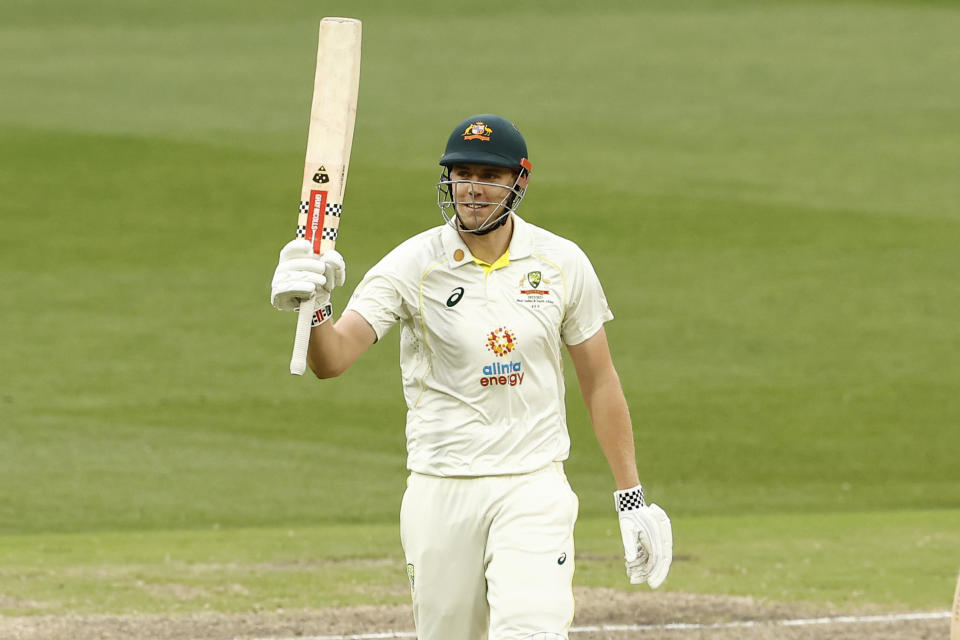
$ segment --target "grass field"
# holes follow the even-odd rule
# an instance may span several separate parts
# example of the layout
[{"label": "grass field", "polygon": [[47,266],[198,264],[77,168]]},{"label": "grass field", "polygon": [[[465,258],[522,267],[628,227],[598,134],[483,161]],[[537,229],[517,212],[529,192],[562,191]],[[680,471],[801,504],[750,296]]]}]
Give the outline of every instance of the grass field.
[{"label": "grass field", "polygon": [[[317,21],[324,15],[352,15],[364,20],[363,76],[343,231],[338,246],[348,261],[348,285],[333,295],[339,309],[368,267],[402,239],[441,222],[433,188],[447,130],[470,113],[497,111],[517,122],[529,142],[535,175],[520,214],[580,243],[592,258],[617,318],[607,328],[636,426],[642,476],[650,496],[674,517],[678,558],[665,589],[853,606],[947,609],[960,559],[960,358],[960,85],[952,81],[959,63],[960,5],[952,2],[552,2],[549,7],[493,1],[474,11],[441,2],[189,2],[13,0],[0,11],[0,265],[5,290],[0,303],[0,614],[131,612],[311,607],[402,601],[404,578],[396,521],[404,479],[403,409],[394,332],[341,379],[319,382],[286,374],[295,316],[274,311],[266,300],[277,251],[293,235],[312,79]],[[609,475],[571,378],[568,402],[573,452],[566,468],[581,499],[577,584],[626,587],[619,564]],[[205,590],[209,597],[185,599],[144,585],[175,583]]]}]

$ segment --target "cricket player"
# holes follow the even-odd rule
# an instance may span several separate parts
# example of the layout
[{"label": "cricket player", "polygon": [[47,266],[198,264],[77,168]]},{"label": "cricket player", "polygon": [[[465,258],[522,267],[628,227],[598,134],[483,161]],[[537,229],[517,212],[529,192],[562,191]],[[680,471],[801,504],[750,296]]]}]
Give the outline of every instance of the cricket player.
[{"label": "cricket player", "polygon": [[570,445],[566,422],[562,348],[569,352],[593,426],[615,479],[614,503],[619,517],[629,582],[657,587],[665,580],[673,557],[670,519],[658,505],[646,503],[638,477],[631,420],[603,327],[613,317],[591,262],[577,245],[521,219],[516,212],[526,192],[532,169],[524,139],[512,122],[491,113],[468,117],[452,130],[439,164],[438,204],[446,223],[406,240],[370,269],[356,289],[339,320],[333,323],[330,292],[345,281],[344,259],[333,250],[318,258],[305,240],[293,240],[282,249],[272,285],[272,302],[279,310],[295,310],[303,300],[313,297],[318,308],[309,340],[308,365],[320,379],[338,376],[394,326],[400,324],[402,386],[408,409],[406,422],[409,480],[401,505],[401,534],[420,640],[520,640],[524,638],[565,638],[573,618],[574,528],[579,503],[563,472]]}]

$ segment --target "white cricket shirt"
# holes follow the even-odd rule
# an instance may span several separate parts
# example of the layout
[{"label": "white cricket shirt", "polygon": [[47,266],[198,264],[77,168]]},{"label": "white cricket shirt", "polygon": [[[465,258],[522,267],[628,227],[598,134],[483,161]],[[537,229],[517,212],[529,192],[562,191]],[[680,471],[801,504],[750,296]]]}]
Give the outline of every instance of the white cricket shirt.
[{"label": "white cricket shirt", "polygon": [[509,264],[490,270],[478,265],[458,233],[448,225],[433,228],[402,243],[368,271],[346,307],[364,316],[380,340],[397,321],[401,324],[401,365],[403,389],[408,408],[406,432],[409,470],[439,476],[472,476],[526,473],[568,457],[570,443],[566,423],[562,344],[576,345],[593,336],[612,315],[595,272],[586,255],[576,244],[513,216],[514,228],[508,252]]}]

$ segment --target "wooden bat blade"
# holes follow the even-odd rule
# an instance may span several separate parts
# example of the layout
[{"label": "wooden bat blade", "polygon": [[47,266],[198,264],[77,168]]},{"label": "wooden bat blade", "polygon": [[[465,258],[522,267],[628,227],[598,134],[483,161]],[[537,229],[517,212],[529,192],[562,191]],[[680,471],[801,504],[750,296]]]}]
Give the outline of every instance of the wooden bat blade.
[{"label": "wooden bat blade", "polygon": [[317,59],[301,194],[301,214],[304,237],[313,242],[315,254],[334,248],[337,239],[355,123],[359,85],[362,24],[357,20],[346,18],[324,18],[319,27]]},{"label": "wooden bat blade", "polygon": [[[338,237],[355,123],[359,85],[362,27],[360,21],[352,18],[327,17],[321,21],[318,36],[317,58],[297,229],[297,236],[311,242],[314,253],[321,254],[334,248]],[[292,374],[301,375],[305,372],[310,326],[315,312],[313,300],[302,300],[290,369]]]}]

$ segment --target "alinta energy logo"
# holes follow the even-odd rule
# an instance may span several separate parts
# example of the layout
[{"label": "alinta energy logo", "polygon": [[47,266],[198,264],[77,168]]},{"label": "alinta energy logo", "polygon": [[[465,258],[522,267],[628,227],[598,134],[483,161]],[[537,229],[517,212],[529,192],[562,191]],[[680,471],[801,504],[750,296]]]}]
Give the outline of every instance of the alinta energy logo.
[{"label": "alinta energy logo", "polygon": [[[482,376],[480,380],[481,387],[496,386],[515,386],[522,384],[524,376],[522,369],[522,362],[518,360],[511,360],[506,362],[495,361],[482,367]],[[486,344],[486,348],[499,358],[503,358],[515,350],[517,346],[517,336],[507,328],[500,327],[488,333]]]}]

